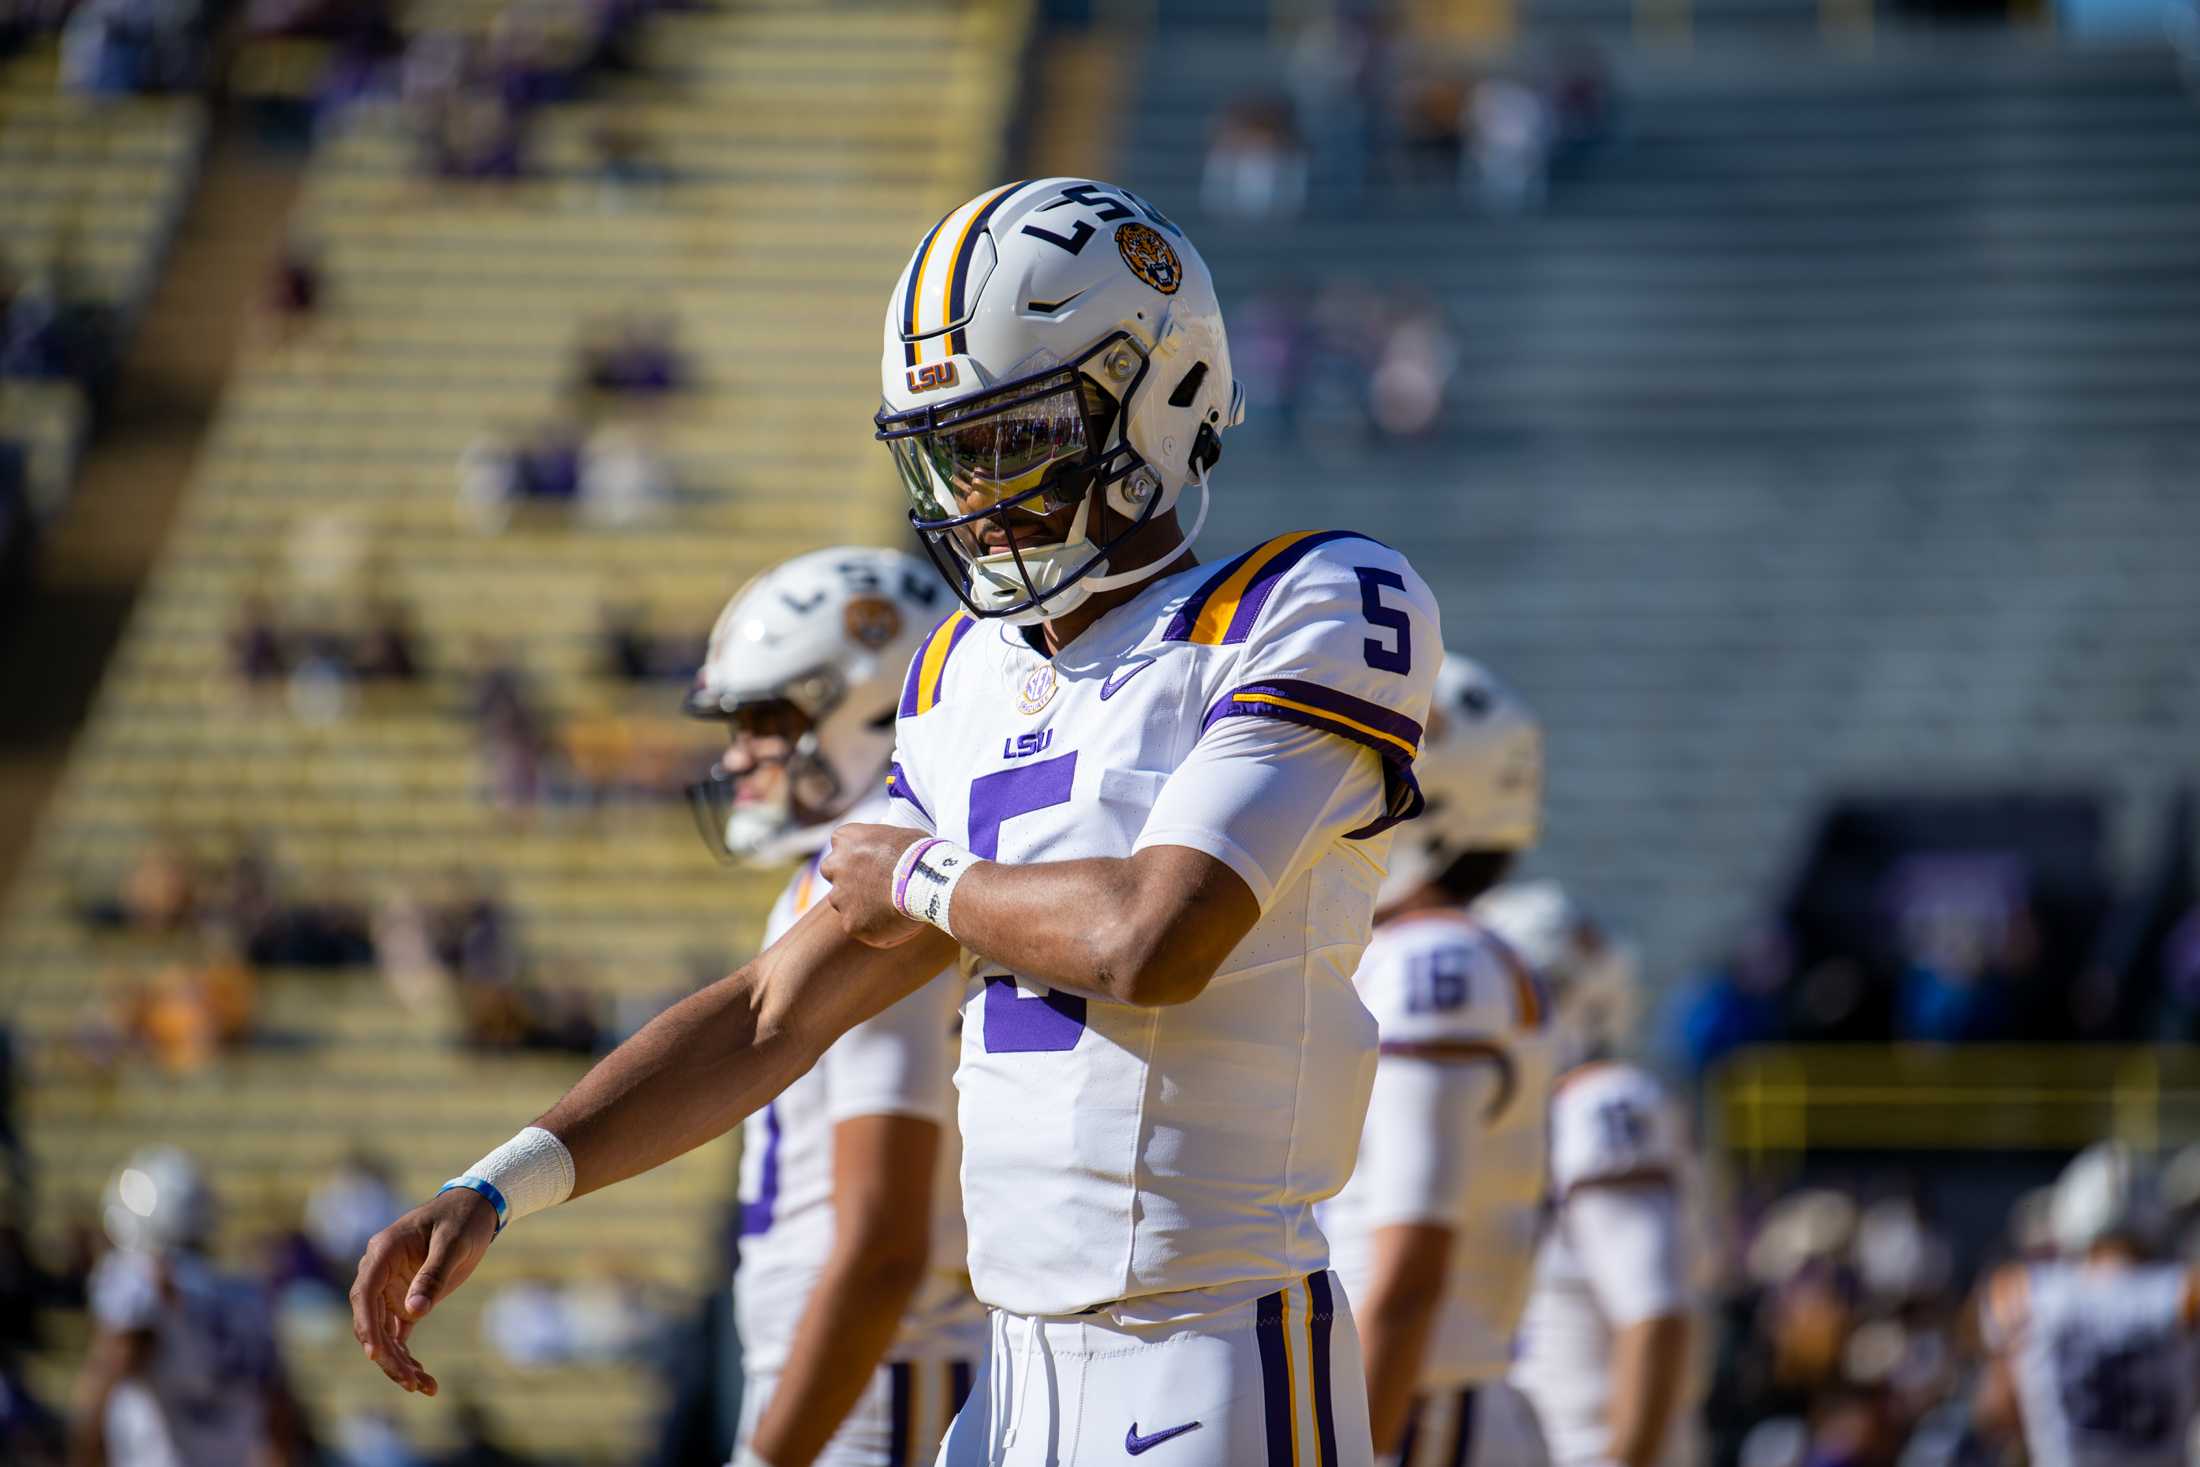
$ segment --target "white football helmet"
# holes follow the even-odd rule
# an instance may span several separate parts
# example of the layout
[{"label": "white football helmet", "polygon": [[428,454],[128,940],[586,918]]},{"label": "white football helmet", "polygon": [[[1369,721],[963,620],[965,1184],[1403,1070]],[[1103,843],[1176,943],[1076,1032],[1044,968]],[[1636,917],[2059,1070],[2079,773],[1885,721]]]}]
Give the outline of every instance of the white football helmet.
[{"label": "white football helmet", "polygon": [[1443,873],[1460,855],[1480,851],[1518,851],[1534,845],[1540,833],[1544,732],[1523,702],[1477,662],[1447,650],[1437,676],[1429,718],[1413,768],[1426,805],[1419,819],[1401,828],[1392,845],[1387,876],[1377,895],[1378,911]]},{"label": "white football helmet", "polygon": [[[1223,321],[1208,269],[1179,228],[1142,199],[1117,186],[1076,178],[1050,178],[995,187],[955,209],[923,236],[886,306],[878,437],[890,446],[912,504],[911,519],[929,554],[973,614],[1025,625],[1062,615],[1097,590],[1135,584],[1159,572],[1161,563],[1110,575],[1107,554],[1124,538],[1176,505],[1187,484],[1201,485],[1220,454],[1220,435],[1242,419],[1243,394],[1233,375]],[[1048,515],[1074,507],[1078,511],[1060,544],[987,546],[985,529],[1006,530],[1013,509]],[[1099,540],[1095,518],[1100,503],[1115,514],[1120,526]]]},{"label": "white football helmet", "polygon": [[718,765],[688,792],[707,845],[726,857],[769,865],[817,848],[850,807],[883,785],[894,740],[893,726],[903,674],[926,633],[937,624],[948,602],[924,564],[906,553],[867,547],[835,547],[799,556],[755,578],[731,599],[718,618],[684,710],[693,716],[735,723],[791,706],[806,724],[774,790],[760,794]]},{"label": "white football helmet", "polygon": [[211,1240],[217,1216],[215,1195],[191,1155],[178,1148],[161,1144],[135,1152],[108,1182],[102,1200],[102,1224],[114,1246],[128,1251],[155,1254],[202,1250]]},{"label": "white football helmet", "polygon": [[2078,1153],[2054,1185],[2049,1211],[2050,1232],[2056,1248],[2066,1255],[2081,1255],[2100,1242],[2121,1238],[2150,1251],[2159,1241],[2165,1222],[2154,1168],[2133,1149],[2119,1142],[2099,1142]]},{"label": "white football helmet", "polygon": [[1511,946],[1543,979],[1550,991],[1564,1062],[1569,1065],[1623,1050],[1636,1028],[1643,1005],[1638,960],[1632,945],[1616,938],[1582,908],[1553,880],[1505,883],[1471,905],[1469,913]]}]

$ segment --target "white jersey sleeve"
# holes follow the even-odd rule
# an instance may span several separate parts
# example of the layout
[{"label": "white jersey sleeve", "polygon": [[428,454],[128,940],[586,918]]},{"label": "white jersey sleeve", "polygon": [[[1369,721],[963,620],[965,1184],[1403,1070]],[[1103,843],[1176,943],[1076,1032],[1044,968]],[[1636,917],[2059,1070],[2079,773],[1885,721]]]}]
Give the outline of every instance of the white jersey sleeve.
[{"label": "white jersey sleeve", "polygon": [[1567,1198],[1565,1224],[1576,1244],[1575,1251],[1591,1289],[1611,1327],[1621,1329],[1651,1319],[1682,1313],[1690,1306],[1684,1243],[1677,1196],[1670,1187],[1590,1187]]},{"label": "white jersey sleeve", "polygon": [[1676,1178],[1687,1159],[1679,1119],[1657,1079],[1630,1064],[1598,1063],[1580,1067],[1561,1079],[1552,1099],[1551,1134],[1551,1177],[1554,1193],[1562,1199],[1585,1184],[1659,1177]]}]

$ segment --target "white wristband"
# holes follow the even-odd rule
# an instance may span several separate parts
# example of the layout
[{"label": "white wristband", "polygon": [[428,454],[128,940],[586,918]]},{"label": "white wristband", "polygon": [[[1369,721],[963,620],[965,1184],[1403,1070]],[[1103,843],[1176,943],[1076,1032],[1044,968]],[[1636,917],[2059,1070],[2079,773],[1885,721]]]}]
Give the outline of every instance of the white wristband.
[{"label": "white wristband", "polygon": [[572,1156],[562,1141],[548,1130],[531,1125],[475,1163],[464,1175],[489,1182],[503,1195],[508,1209],[503,1225],[561,1203],[571,1195],[576,1179]]},{"label": "white wristband", "polygon": [[891,875],[890,902],[903,916],[929,923],[952,936],[951,907],[954,889],[973,866],[980,863],[973,853],[945,839],[930,837],[915,842],[903,852]]},{"label": "white wristband", "polygon": [[772,1467],[774,1466],[758,1454],[752,1446],[743,1444],[728,1467]]}]

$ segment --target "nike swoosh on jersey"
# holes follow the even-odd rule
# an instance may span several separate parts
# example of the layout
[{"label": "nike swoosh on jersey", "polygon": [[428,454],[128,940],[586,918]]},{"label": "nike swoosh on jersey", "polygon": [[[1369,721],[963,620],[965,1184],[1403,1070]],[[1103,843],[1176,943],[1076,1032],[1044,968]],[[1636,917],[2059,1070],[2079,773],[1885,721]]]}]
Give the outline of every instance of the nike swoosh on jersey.
[{"label": "nike swoosh on jersey", "polygon": [[1200,1428],[1203,1422],[1195,1420],[1143,1436],[1138,1435],[1135,1420],[1127,1431],[1124,1444],[1127,1455],[1137,1456],[1166,1441]]},{"label": "nike swoosh on jersey", "polygon": [[1118,672],[1110,674],[1103,682],[1099,695],[1101,701],[1106,701],[1140,671],[1158,661],[1157,657],[1149,655],[1132,662]]}]

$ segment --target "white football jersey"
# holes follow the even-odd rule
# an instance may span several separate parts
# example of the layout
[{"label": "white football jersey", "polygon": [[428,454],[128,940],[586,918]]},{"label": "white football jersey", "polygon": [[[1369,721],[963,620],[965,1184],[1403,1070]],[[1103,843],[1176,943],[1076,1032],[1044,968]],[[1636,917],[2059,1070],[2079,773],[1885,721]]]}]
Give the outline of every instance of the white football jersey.
[{"label": "white football jersey", "polygon": [[2179,1264],[2100,1269],[2073,1262],[2008,1268],[1995,1277],[1984,1305],[1985,1340],[2009,1360],[2032,1467],[2183,1467],[2188,1434],[2200,1401],[2200,1351],[2195,1344],[2195,1327],[2200,1324],[2200,1275]]},{"label": "white football jersey", "polygon": [[118,1392],[110,1407],[108,1457],[115,1467],[218,1467],[258,1460],[268,1444],[269,1387],[276,1377],[278,1358],[266,1293],[253,1281],[223,1274],[202,1258],[182,1253],[159,1258],[119,1249],[101,1257],[88,1282],[88,1296],[94,1318],[104,1329],[118,1333],[151,1332],[154,1342],[146,1370]]},{"label": "white football jersey", "polygon": [[1360,1305],[1372,1273],[1372,1235],[1383,1226],[1438,1222],[1453,1229],[1446,1298],[1423,1359],[1420,1386],[1428,1392],[1503,1378],[1531,1280],[1543,1216],[1549,1097],[1556,1062],[1546,1003],[1528,967],[1500,939],[1458,911],[1403,917],[1378,929],[1355,976],[1360,996],[1378,1021],[1381,1053],[1356,1170],[1343,1191],[1318,1211],[1349,1299]]},{"label": "white football jersey", "polygon": [[[736,1315],[748,1370],[770,1372],[783,1364],[802,1312],[825,1266],[833,1240],[832,1130],[836,1123],[856,1116],[894,1114],[934,1120],[942,1129],[939,1171],[933,1191],[932,1266],[885,1358],[892,1360],[968,1359],[982,1352],[986,1338],[983,1312],[971,1295],[964,1262],[965,1239],[958,1185],[958,1145],[951,1107],[954,1033],[963,980],[951,970],[838,1039],[808,1072],[744,1122],[740,1187],[740,1263],[736,1281]],[[816,870],[822,852],[805,862],[776,901],[767,921],[766,944],[776,940],[831,888]],[[883,800],[850,813],[849,821],[879,822],[885,815]]]},{"label": "white football jersey", "polygon": [[1019,863],[1129,855],[1149,845],[1185,845],[1215,855],[1246,881],[1263,913],[1197,1000],[1161,1009],[1090,1002],[974,961],[958,1073],[971,1272],[980,1300],[1018,1314],[1059,1315],[1126,1298],[1302,1277],[1327,1262],[1312,1203],[1337,1191],[1351,1171],[1374,1064],[1375,1026],[1352,987],[1394,825],[1421,805],[1410,774],[1443,645],[1433,598],[1401,555],[1359,535],[1334,532],[1283,535],[1225,563],[1165,575],[1096,621],[1050,661],[1013,626],[952,615],[917,653],[900,708],[893,789],[897,817],[995,859]]},{"label": "white football jersey", "polygon": [[[1613,1340],[1619,1328],[1670,1312],[1698,1313],[1693,1247],[1695,1173],[1681,1119],[1658,1079],[1634,1065],[1593,1061],[1561,1075],[1552,1095],[1550,1129],[1551,1209],[1523,1322],[1514,1382],[1535,1405],[1556,1464],[1601,1463],[1609,1458],[1608,1423]],[[1621,1278],[1594,1265],[1609,1258],[1593,1239],[1576,1236],[1576,1194],[1584,1185],[1663,1177],[1672,1189],[1677,1246],[1653,1268]],[[1676,1413],[1663,1460],[1674,1467],[1695,1461],[1695,1399],[1702,1382],[1690,1379],[1691,1402]]]}]

